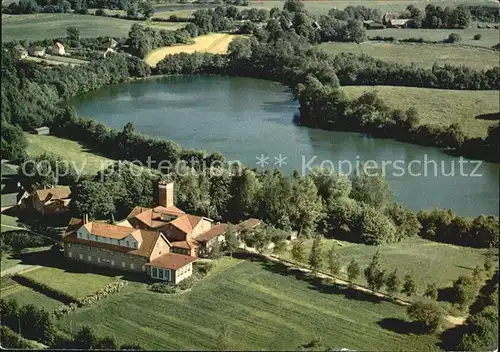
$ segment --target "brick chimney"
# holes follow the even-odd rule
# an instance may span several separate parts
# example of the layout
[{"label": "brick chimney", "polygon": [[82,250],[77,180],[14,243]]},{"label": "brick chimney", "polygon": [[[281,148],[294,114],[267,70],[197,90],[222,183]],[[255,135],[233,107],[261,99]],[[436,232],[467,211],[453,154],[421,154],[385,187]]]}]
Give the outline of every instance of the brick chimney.
[{"label": "brick chimney", "polygon": [[170,207],[174,206],[174,183],[169,181],[160,181],[158,186],[159,190],[159,205],[160,205],[164,207]]}]

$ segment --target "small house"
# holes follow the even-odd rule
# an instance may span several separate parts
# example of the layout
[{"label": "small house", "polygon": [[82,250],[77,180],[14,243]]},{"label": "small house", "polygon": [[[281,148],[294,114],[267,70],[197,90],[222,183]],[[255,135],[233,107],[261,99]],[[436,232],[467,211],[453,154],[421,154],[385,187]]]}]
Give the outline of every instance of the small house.
[{"label": "small house", "polygon": [[52,47],[52,53],[56,55],[65,55],[65,49],[63,45],[59,42],[54,42],[53,46]]},{"label": "small house", "polygon": [[69,210],[69,205],[71,198],[71,191],[69,187],[65,186],[52,187],[54,188],[36,190],[31,193],[26,192],[21,201],[20,205],[21,209],[31,209],[36,211],[42,215],[48,215],[66,212]]},{"label": "small house", "polygon": [[408,22],[411,20],[409,19],[393,19],[388,22],[390,22],[390,26],[394,28],[407,28],[408,24]]},{"label": "small house", "polygon": [[105,50],[97,51],[93,54],[98,58],[105,58],[112,54],[116,53],[115,50],[111,49],[112,48],[108,48]]},{"label": "small house", "polygon": [[28,55],[28,51],[21,45],[16,45],[14,48],[14,55],[15,55],[17,59],[23,59],[27,57]]},{"label": "small house", "polygon": [[41,135],[48,135],[50,134],[50,130],[49,127],[45,126],[41,126],[43,127],[36,128],[33,130],[34,134]]},{"label": "small house", "polygon": [[46,52],[46,48],[45,47],[37,46],[33,46],[29,48],[28,52],[30,56],[39,57],[43,57],[46,55],[45,50]]}]

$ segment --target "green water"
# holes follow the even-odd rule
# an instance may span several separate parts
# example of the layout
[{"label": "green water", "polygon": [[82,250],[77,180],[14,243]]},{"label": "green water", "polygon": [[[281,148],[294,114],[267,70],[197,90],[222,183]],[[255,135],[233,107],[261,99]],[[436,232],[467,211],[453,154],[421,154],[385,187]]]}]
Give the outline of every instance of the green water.
[{"label": "green water", "polygon": [[451,156],[436,148],[424,147],[382,139],[369,138],[360,134],[318,130],[294,125],[294,116],[298,111],[298,104],[284,87],[276,83],[255,79],[235,77],[203,77],[172,77],[110,86],[75,99],[72,103],[81,115],[89,116],[111,127],[120,129],[128,122],[132,122],[139,132],[152,136],[170,139],[185,147],[203,149],[209,152],[220,151],[230,160],[238,160],[249,166],[259,168],[256,158],[262,155],[269,157],[267,167],[278,167],[276,157],[287,158],[281,168],[289,173],[294,169],[307,171],[310,165],[334,166],[344,172],[348,172],[348,160],[353,168],[357,162],[372,160],[382,167],[382,162],[386,163],[385,170],[396,200],[415,211],[437,207],[451,208],[460,215],[498,214],[499,180],[499,165],[483,162],[475,173],[482,176],[471,176],[476,164],[464,163],[460,174],[460,158]]}]

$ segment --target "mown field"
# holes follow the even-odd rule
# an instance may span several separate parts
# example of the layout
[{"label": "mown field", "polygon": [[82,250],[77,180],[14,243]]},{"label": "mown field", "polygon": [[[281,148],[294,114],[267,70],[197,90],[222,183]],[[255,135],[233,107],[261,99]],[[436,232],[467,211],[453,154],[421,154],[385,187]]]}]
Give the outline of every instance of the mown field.
[{"label": "mown field", "polygon": [[65,14],[34,14],[32,15],[24,15],[8,16],[2,15],[2,41],[21,40],[40,40],[49,38],[65,37],[67,28],[72,26],[78,28],[82,37],[96,37],[101,36],[126,37],[131,27],[135,22],[159,29],[176,29],[185,25],[181,23],[153,22],[145,22],[87,15]]},{"label": "mown field", "polygon": [[[59,301],[51,298],[30,288],[20,285],[16,283],[16,284],[5,289],[2,289],[1,294],[2,299],[9,300],[15,300],[19,305],[23,305],[32,304],[40,308],[43,308],[49,311],[51,311],[63,304]],[[35,270],[41,270],[40,268]]]},{"label": "mown field", "polygon": [[[444,287],[451,286],[452,282],[461,275],[469,275],[477,265],[483,266],[485,250],[466,247],[462,247],[430,241],[419,238],[411,238],[395,244],[377,246],[373,246],[329,239],[323,239],[322,244],[322,250],[324,267],[322,271],[328,274],[327,263],[327,252],[331,249],[332,243],[336,243],[336,250],[341,257],[342,267],[342,277],[346,278],[346,267],[353,258],[358,262],[362,270],[369,265],[374,254],[379,250],[381,254],[381,266],[388,271],[398,269],[401,280],[406,273],[411,273],[417,284],[420,295],[429,283],[436,283],[438,287]],[[306,240],[305,244],[306,252],[305,258],[309,257],[312,240]],[[280,255],[284,259],[293,261],[289,251]],[[357,283],[367,284],[362,274]]]},{"label": "mown field", "polygon": [[442,66],[446,64],[458,66],[465,66],[479,70],[492,68],[499,65],[500,53],[489,49],[475,47],[445,44],[423,44],[395,43],[368,41],[360,44],[339,42],[333,42],[323,43],[319,45],[320,48],[332,54],[338,54],[343,52],[347,52],[367,55],[384,61],[407,65],[415,64],[417,67],[430,68],[436,63]]},{"label": "mown field", "polygon": [[193,44],[179,45],[159,48],[154,50],[147,54],[144,60],[151,66],[156,66],[157,63],[162,60],[165,56],[182,52],[189,53],[199,52],[218,53],[226,53],[230,42],[236,37],[235,35],[220,33],[213,33],[207,35],[196,37]]},{"label": "mown field", "polygon": [[73,297],[80,298],[99,290],[109,284],[118,280],[116,277],[83,272],[73,272],[58,268],[50,267],[45,267],[21,274],[21,275],[35,281],[43,283],[54,289],[61,291]]},{"label": "mown field", "polygon": [[500,109],[499,95],[499,91],[466,91],[431,89],[407,87],[381,86],[350,86],[342,88],[350,99],[355,99],[365,92],[376,90],[381,98],[391,107],[405,110],[413,106],[419,111],[420,123],[447,126],[453,123],[459,123],[466,135],[473,137],[485,137],[489,126],[497,124],[498,120],[490,120],[483,118],[476,118],[481,115],[498,113]]},{"label": "mown field", "polygon": [[346,298],[343,291],[336,292],[333,286],[322,287],[284,272],[279,268],[265,265],[259,262],[241,261],[234,259],[235,265],[223,272],[211,275],[199,283],[190,291],[177,296],[155,293],[147,290],[145,286],[129,284],[123,291],[93,305],[79,310],[64,317],[59,322],[59,327],[68,331],[71,325],[74,329],[83,324],[90,324],[100,335],[112,335],[120,343],[137,343],[147,349],[217,349],[217,338],[222,324],[226,324],[228,350],[292,350],[316,337],[321,337],[322,341],[334,348],[346,348],[370,350],[433,350],[438,337],[431,335],[400,334],[387,327],[396,328],[393,321],[406,320],[405,308],[385,301],[374,303],[366,296]]},{"label": "mown field", "polygon": [[89,150],[83,145],[78,142],[52,136],[35,135],[26,133],[26,137],[28,140],[27,154],[32,157],[45,153],[52,153],[73,164],[77,170],[83,170],[84,173],[94,174],[112,164],[114,161],[108,158],[99,155]]}]

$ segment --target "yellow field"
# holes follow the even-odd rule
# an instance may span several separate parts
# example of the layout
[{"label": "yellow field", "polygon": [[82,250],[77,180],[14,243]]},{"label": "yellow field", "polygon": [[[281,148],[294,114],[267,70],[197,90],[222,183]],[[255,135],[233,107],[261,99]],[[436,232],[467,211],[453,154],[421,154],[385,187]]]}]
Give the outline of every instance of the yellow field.
[{"label": "yellow field", "polygon": [[194,43],[192,44],[179,45],[159,48],[152,51],[146,55],[145,60],[146,63],[153,67],[166,56],[183,52],[187,53],[202,52],[207,52],[217,54],[223,54],[227,52],[229,44],[237,35],[218,33],[212,33],[204,36],[200,36],[194,39]]}]

